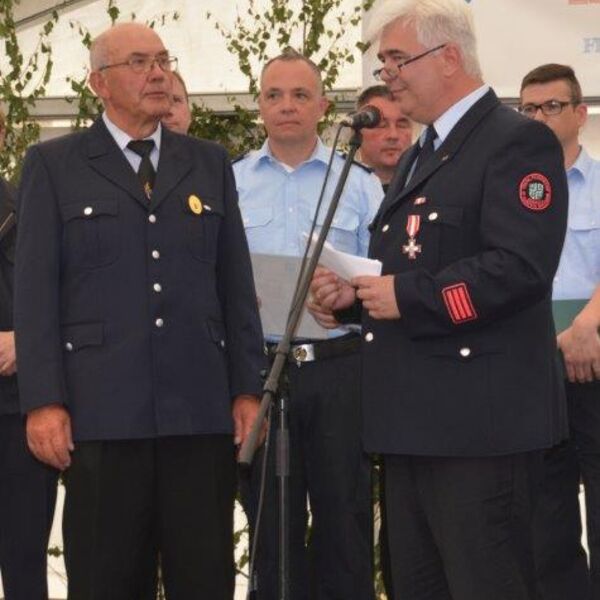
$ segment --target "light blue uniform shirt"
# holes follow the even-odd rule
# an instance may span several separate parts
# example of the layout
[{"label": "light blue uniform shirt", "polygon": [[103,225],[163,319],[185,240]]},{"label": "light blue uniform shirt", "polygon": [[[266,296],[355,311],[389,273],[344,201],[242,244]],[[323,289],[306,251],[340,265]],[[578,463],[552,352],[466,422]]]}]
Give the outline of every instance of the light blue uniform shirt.
[{"label": "light blue uniform shirt", "polygon": [[576,161],[567,171],[569,194],[568,216],[566,236],[557,272],[554,280],[553,293],[553,300],[589,299],[600,282],[600,162],[591,158],[583,148]]},{"label": "light blue uniform shirt", "polygon": [[[302,234],[310,231],[331,151],[318,139],[313,153],[308,159],[293,169],[277,160],[271,153],[267,140],[259,150],[251,152],[233,165],[239,197],[239,204],[251,253],[296,256],[303,256],[306,240]],[[374,174],[358,166],[352,166],[327,239],[336,249],[356,255],[367,256],[370,238],[368,227],[375,215],[384,196],[380,181]],[[316,224],[322,225],[345,160],[336,154]]]}]

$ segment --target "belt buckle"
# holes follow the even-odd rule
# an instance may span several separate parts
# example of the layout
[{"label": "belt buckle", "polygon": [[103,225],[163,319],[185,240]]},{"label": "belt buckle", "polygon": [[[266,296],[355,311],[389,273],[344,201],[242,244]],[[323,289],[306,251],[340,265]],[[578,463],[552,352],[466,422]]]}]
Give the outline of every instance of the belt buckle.
[{"label": "belt buckle", "polygon": [[304,362],[310,362],[315,360],[314,345],[312,344],[300,344],[292,347],[291,351],[291,355],[298,365]]}]

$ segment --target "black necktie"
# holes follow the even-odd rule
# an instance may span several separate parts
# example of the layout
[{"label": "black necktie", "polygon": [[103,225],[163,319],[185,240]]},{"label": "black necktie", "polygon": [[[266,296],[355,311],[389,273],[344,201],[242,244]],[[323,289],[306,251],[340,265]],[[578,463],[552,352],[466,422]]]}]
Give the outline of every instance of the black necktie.
[{"label": "black necktie", "polygon": [[434,142],[437,137],[437,133],[433,125],[428,125],[426,132],[426,136],[422,147],[417,157],[415,167],[412,176],[413,178],[427,162],[434,153],[435,151],[434,146]]},{"label": "black necktie", "polygon": [[156,174],[152,163],[150,159],[150,155],[154,147],[154,140],[133,140],[128,143],[127,147],[140,156],[142,160],[137,174],[146,195],[148,199],[150,199],[155,180]]}]

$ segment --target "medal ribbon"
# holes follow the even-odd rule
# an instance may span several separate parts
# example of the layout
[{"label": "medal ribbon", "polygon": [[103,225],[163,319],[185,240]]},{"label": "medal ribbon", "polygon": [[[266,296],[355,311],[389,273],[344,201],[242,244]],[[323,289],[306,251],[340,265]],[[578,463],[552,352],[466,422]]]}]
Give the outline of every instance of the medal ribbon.
[{"label": "medal ribbon", "polygon": [[406,230],[409,238],[415,238],[420,228],[420,219],[421,219],[420,215],[409,215],[407,221]]}]

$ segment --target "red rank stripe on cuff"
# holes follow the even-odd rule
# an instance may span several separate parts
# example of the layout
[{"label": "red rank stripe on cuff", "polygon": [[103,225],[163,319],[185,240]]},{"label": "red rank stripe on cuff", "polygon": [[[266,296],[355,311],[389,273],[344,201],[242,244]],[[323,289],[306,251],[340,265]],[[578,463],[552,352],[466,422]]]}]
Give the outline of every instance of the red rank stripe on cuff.
[{"label": "red rank stripe on cuff", "polygon": [[442,293],[447,310],[454,324],[459,324],[467,321],[476,320],[478,316],[473,306],[469,292],[465,283],[460,283],[443,289]]}]

